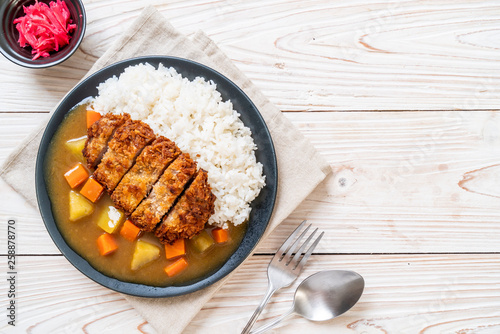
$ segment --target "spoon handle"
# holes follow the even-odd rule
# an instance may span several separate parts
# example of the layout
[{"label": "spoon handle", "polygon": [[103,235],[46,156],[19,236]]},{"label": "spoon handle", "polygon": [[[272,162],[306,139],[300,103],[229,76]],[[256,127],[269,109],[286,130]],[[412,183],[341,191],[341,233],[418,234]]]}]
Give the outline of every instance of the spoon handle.
[{"label": "spoon handle", "polygon": [[277,290],[271,286],[273,285],[269,284],[268,289],[263,299],[260,304],[254,312],[252,316],[245,327],[241,333],[242,334],[246,334],[250,333],[250,330],[254,324],[271,297],[276,291]]},{"label": "spoon handle", "polygon": [[293,307],[290,309],[285,313],[280,316],[274,320],[250,332],[250,334],[259,334],[264,332],[274,327],[283,320],[294,313],[294,309]]}]

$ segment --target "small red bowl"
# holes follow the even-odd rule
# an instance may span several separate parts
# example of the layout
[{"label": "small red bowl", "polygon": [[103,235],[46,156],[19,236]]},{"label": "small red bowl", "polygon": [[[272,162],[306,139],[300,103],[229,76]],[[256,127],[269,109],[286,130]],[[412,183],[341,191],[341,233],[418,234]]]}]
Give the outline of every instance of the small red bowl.
[{"label": "small red bowl", "polygon": [[[34,4],[35,0],[8,0],[6,1],[0,1],[0,52],[9,60],[21,66],[32,68],[47,68],[58,64],[69,58],[78,48],[84,36],[86,25],[86,17],[83,3],[79,0],[64,0],[70,12],[73,23],[76,23],[77,27],[71,34],[71,38],[68,45],[62,47],[59,51],[51,53],[49,57],[41,57],[32,61],[31,47],[21,47],[18,42],[19,33],[12,21],[25,15],[23,6],[28,6]],[[49,4],[52,0],[38,0],[41,2]]]}]

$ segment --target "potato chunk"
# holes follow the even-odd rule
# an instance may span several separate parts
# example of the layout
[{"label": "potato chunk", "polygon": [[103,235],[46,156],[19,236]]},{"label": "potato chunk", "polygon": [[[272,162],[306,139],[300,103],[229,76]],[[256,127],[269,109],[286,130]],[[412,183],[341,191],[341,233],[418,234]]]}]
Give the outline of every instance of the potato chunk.
[{"label": "potato chunk", "polygon": [[85,141],[86,143],[87,136],[83,136],[83,137],[72,139],[67,141],[65,144],[69,151],[77,157],[78,157],[79,161],[84,161],[82,152],[85,146]]},{"label": "potato chunk", "polygon": [[114,233],[118,228],[123,221],[125,217],[122,211],[117,209],[113,206],[110,206],[102,212],[98,219],[97,225],[106,232],[110,234]]},{"label": "potato chunk", "polygon": [[71,221],[75,221],[91,214],[94,210],[93,204],[84,197],[74,191],[70,191],[69,198],[69,218]]},{"label": "potato chunk", "polygon": [[211,236],[210,236],[205,229],[198,234],[193,237],[190,241],[191,243],[194,247],[199,253],[203,253],[204,252],[211,248],[215,243]]},{"label": "potato chunk", "polygon": [[151,262],[156,259],[160,257],[160,248],[150,243],[140,240],[138,240],[136,244],[131,264],[131,269],[136,270]]}]

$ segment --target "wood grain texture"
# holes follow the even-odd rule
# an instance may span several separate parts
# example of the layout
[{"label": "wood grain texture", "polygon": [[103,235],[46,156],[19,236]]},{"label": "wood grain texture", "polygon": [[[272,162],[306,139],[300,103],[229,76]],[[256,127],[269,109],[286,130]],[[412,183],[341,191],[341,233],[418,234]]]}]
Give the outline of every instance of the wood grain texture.
[{"label": "wood grain texture", "polygon": [[[23,257],[17,256],[17,272],[16,297],[17,311],[16,332],[39,333],[96,333],[106,331],[114,333],[132,332],[133,329],[142,328],[144,321],[130,305],[119,294],[104,288],[82,275],[62,256],[45,256]],[[0,327],[0,332],[8,333],[13,329],[2,320]],[[7,291],[6,280],[2,280],[1,287],[3,291]],[[0,302],[3,306],[8,302],[5,294]]]},{"label": "wood grain texture", "polygon": [[[154,5],[179,31],[188,34],[200,29],[210,36],[246,75],[278,106],[286,115],[329,161],[334,171],[258,248],[255,254],[205,306],[184,333],[238,333],[262,297],[267,283],[265,271],[271,256],[297,223],[305,218],[327,233],[300,278],[324,269],[352,269],[365,276],[366,290],[359,303],[345,316],[323,323],[312,323],[295,316],[270,333],[490,334],[500,332],[500,134],[500,4],[493,0],[380,1],[274,0],[245,1],[241,0],[142,0],[84,0],[88,21],[85,39],[73,58],[54,68],[34,70],[18,67],[0,56],[0,164],[33,129],[43,122],[49,112],[80,79],[146,5]],[[15,330],[0,321],[0,333],[155,333],[154,329],[119,294],[99,286],[72,267],[53,244],[37,211],[0,179],[0,222],[16,219],[18,266],[17,294],[18,316]],[[275,296],[257,325],[280,315],[290,306],[297,283]],[[6,275],[6,248],[0,246],[0,259],[4,264],[2,271]],[[0,245],[5,245],[6,224],[0,224]],[[6,293],[0,293],[0,306],[8,303]],[[0,291],[7,291],[7,280],[0,280]]]},{"label": "wood grain texture", "polygon": [[[500,182],[498,162],[500,157],[500,114],[496,112],[456,112],[384,113],[289,113],[285,114],[329,161],[334,171],[256,251],[260,253],[274,253],[282,241],[301,220],[306,219],[327,232],[317,251],[321,253],[363,253],[500,252]],[[0,186],[0,194],[5,200],[0,202],[0,219],[6,220],[10,217],[22,217],[19,227],[21,241],[19,251],[23,254],[58,254],[57,250],[48,236],[36,209],[29,208],[9,187]],[[0,114],[0,123],[9,124],[4,133],[6,140],[0,148],[0,161],[5,160],[5,155],[44,118],[44,114]]]},{"label": "wood grain texture", "polygon": [[[277,293],[261,316],[257,326],[282,313],[290,307],[294,290],[301,280],[319,270],[330,269],[356,270],[365,278],[366,287],[360,302],[348,313],[331,321],[315,323],[296,317],[286,321],[273,333],[426,333],[493,333],[500,329],[500,261],[496,255],[449,255],[357,256],[313,255],[297,283]],[[28,256],[18,258],[18,319],[16,331],[34,333],[155,333],[119,294],[103,288],[85,277],[60,256]],[[254,256],[206,305],[186,329],[184,333],[238,333],[262,297],[267,283],[266,268],[271,256]],[[1,280],[0,285],[1,292],[6,290],[6,280]],[[5,305],[6,297],[3,293],[0,297],[0,304]],[[1,322],[0,331],[6,331],[10,328]]]},{"label": "wood grain texture", "polygon": [[500,61],[498,57],[500,43],[497,37],[500,23],[500,7],[497,1],[444,0],[434,1],[341,1],[265,0],[255,1],[229,0],[213,1],[199,0],[95,1],[85,0],[88,19],[88,26],[83,43],[74,56],[58,67],[41,70],[24,69],[0,58],[0,111],[47,111],[53,108],[59,99],[80,79],[114,39],[121,33],[146,5],[154,5],[182,32],[188,34],[200,29],[207,33],[276,105],[283,110],[301,111],[330,110],[410,110],[500,109]]},{"label": "wood grain texture", "polygon": [[[283,323],[274,333],[400,333],[468,333],[482,333],[482,329],[498,331],[500,324],[500,289],[498,265],[498,257],[494,255],[433,255],[421,256],[413,255],[395,256],[339,256],[323,255],[313,257],[301,277],[306,277],[320,270],[329,269],[355,270],[364,277],[366,284],[364,293],[358,304],[346,314],[336,319],[321,323],[315,323],[296,317],[292,321]],[[241,328],[262,297],[265,288],[255,289],[257,285],[264,287],[267,282],[265,270],[269,261],[267,257],[258,256],[252,259],[201,311],[198,319],[192,322],[185,333],[239,333],[232,328]],[[276,295],[257,323],[259,325],[283,313],[290,307],[298,281],[290,288]],[[222,319],[219,313],[221,308],[229,312]],[[236,303],[243,305],[238,308]]]}]

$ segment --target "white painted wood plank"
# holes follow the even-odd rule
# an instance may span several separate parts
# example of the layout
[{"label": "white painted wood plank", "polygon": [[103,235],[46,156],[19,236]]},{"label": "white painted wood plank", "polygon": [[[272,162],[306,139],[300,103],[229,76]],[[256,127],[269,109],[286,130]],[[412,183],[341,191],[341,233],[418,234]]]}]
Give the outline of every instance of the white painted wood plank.
[{"label": "white painted wood plank", "polygon": [[40,70],[24,69],[0,58],[0,111],[49,111],[57,102],[84,74],[109,45],[130,23],[146,5],[154,5],[181,31],[188,34],[200,29],[207,33],[277,106],[283,110],[401,110],[500,109],[500,61],[498,55],[500,44],[497,34],[500,24],[500,7],[497,1],[441,0],[432,2],[387,0],[378,2],[362,0],[348,1],[297,1],[274,0],[249,1],[229,0],[212,2],[204,0],[176,1],[149,0],[141,1],[87,1],[85,2],[88,18],[88,27],[82,46],[72,58],[55,68]]},{"label": "white painted wood plank", "polygon": [[[313,110],[409,110],[500,109],[500,85],[499,46],[500,8],[496,1],[349,1],[249,1],[159,0],[133,1],[85,0],[89,23],[83,46],[68,62],[48,70],[27,70],[0,58],[0,163],[46,115],[40,114],[20,114],[15,112],[50,111],[147,4],[153,4],[184,34],[203,29],[280,109],[296,111]],[[257,253],[273,253],[295,224],[305,218],[327,232],[317,252],[332,253],[499,252],[500,150],[500,120],[498,112],[447,112],[397,113],[289,113],[285,114],[327,158],[335,172],[257,249]],[[500,329],[500,276],[498,254],[402,255],[313,255],[302,277],[323,269],[354,269],[364,276],[368,286],[359,304],[345,316],[327,323],[311,323],[295,317],[284,323],[274,333],[445,333],[497,333]],[[110,291],[85,278],[61,256],[18,256],[18,328],[21,332],[154,333],[154,329],[118,294]],[[266,283],[265,272],[270,256],[254,256],[202,310],[185,333],[238,333],[262,297]],[[0,221],[16,218],[19,254],[58,254],[37,212],[0,180]],[[276,296],[262,317],[269,320],[288,309],[294,292],[292,287]],[[0,244],[5,244],[5,224],[1,224]],[[12,332],[2,321],[0,331]],[[0,290],[7,291],[5,279],[1,281]],[[0,302],[4,306],[8,299],[3,293]]]},{"label": "white painted wood plank", "polygon": [[[0,224],[0,240],[4,245],[7,234],[7,227],[6,222],[10,219],[16,220],[17,238],[17,252],[21,254],[59,254],[57,247],[53,244],[40,216],[38,209],[34,208],[25,201],[23,197],[12,189],[4,180],[0,178],[0,221],[5,223]],[[46,121],[48,115],[44,113],[28,113],[24,114],[14,113],[0,113],[0,164],[2,166],[10,154],[14,152],[24,139],[42,123]],[[5,254],[6,250],[2,249],[0,254]]]},{"label": "white painted wood plank", "polygon": [[[348,313],[334,320],[321,323],[313,323],[297,317],[285,321],[274,333],[446,333],[492,333],[499,330],[500,310],[500,261],[497,255],[448,255],[354,256],[314,255],[297,282],[277,294],[261,316],[257,326],[284,312],[290,306],[295,288],[302,279],[320,270],[331,269],[355,270],[365,278],[366,288],[360,302]],[[15,331],[37,333],[70,332],[103,333],[122,333],[155,332],[119,294],[101,287],[78,272],[62,257],[57,256],[19,257],[17,291],[18,318]],[[267,283],[266,270],[270,256],[255,256],[210,300],[187,328],[184,333],[239,333],[263,295]],[[3,306],[7,301],[6,294],[1,294],[0,302]],[[6,292],[6,280],[1,280],[0,289]],[[10,328],[2,321],[0,331],[6,331]]]},{"label": "white painted wood plank", "polygon": [[[500,290],[498,265],[498,257],[494,255],[474,256],[470,255],[416,256],[324,256],[314,256],[300,277],[304,278],[320,270],[333,269],[354,270],[364,277],[366,285],[364,293],[359,302],[351,311],[336,319],[321,323],[315,323],[296,317],[282,323],[275,333],[439,333],[482,333],[483,329],[499,331],[500,309]],[[242,328],[262,297],[267,283],[265,271],[269,261],[265,256],[252,259],[203,309],[197,318],[186,331],[186,333],[238,333],[237,329]],[[263,313],[257,326],[285,312],[291,305],[295,288],[300,283],[300,279],[291,287],[276,295]]]},{"label": "white painted wood plank", "polygon": [[[332,253],[408,253],[447,252],[500,252],[500,183],[498,162],[500,157],[500,113],[494,112],[353,113],[289,113],[285,114],[313,143],[331,164],[335,172],[306,199],[273,235],[260,245],[257,251],[267,253],[275,251],[297,223],[304,218],[328,232],[317,252]],[[8,186],[0,186],[0,216],[3,221],[12,217],[19,220],[19,252],[27,254],[50,254],[58,252],[49,238],[36,210],[31,208]],[[0,124],[7,124],[1,135],[0,162],[44,115],[39,114],[0,114]]]},{"label": "white painted wood plank", "polygon": [[[44,256],[22,257],[17,256],[16,305],[16,332],[45,333],[101,333],[105,330],[110,333],[139,332],[138,327],[148,329],[150,325],[144,326],[144,320],[124,299],[121,295],[98,285],[73,268],[63,256]],[[13,328],[3,320],[0,325],[0,331],[7,333]],[[7,282],[5,278],[0,285],[3,291],[8,291]],[[9,301],[5,292],[0,303],[5,306]],[[155,332],[149,329],[150,333]]]},{"label": "white painted wood plank", "polygon": [[500,115],[496,112],[450,112],[436,113],[425,112],[421,113],[379,113],[369,116],[365,113],[314,113],[310,114],[290,113],[286,114],[326,157],[335,171],[288,219],[298,221],[304,218],[325,226],[335,234],[328,239],[328,252],[359,252],[363,253],[380,252],[498,252],[500,243],[500,183],[498,162],[500,158]]},{"label": "white painted wood plank", "polygon": [[43,122],[48,118],[48,114],[44,113],[30,113],[26,114],[18,113],[0,113],[0,165],[2,165],[6,159],[23,140]]}]

